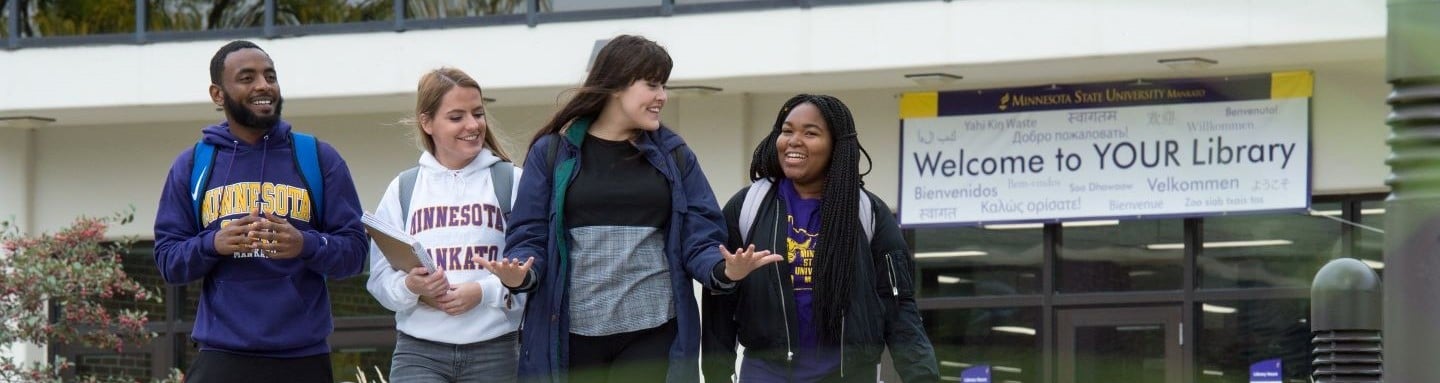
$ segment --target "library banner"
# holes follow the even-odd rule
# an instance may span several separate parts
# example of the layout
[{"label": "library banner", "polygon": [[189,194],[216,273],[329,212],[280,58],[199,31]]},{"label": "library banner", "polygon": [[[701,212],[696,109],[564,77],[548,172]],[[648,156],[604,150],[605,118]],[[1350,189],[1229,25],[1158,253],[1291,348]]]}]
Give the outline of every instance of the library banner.
[{"label": "library banner", "polygon": [[1314,86],[1311,72],[1283,72],[1225,77],[1158,80],[957,91],[905,93],[900,100],[901,163],[899,217],[904,227],[1012,222],[1053,222],[1067,220],[1194,216],[1263,211],[1299,211],[1308,208],[1310,188],[1310,124],[1309,101]]}]

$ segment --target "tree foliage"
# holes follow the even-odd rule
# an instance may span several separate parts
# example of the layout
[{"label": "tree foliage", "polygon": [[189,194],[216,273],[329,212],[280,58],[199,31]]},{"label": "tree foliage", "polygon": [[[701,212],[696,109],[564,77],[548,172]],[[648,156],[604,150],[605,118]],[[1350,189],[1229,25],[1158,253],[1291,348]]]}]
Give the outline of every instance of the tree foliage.
[{"label": "tree foliage", "polygon": [[[0,223],[0,319],[0,345],[22,342],[38,344],[76,344],[122,352],[126,347],[147,344],[156,334],[146,329],[146,312],[126,309],[117,312],[104,306],[104,301],[125,300],[160,302],[159,295],[127,276],[121,266],[122,257],[131,247],[133,240],[109,240],[105,234],[112,225],[130,223],[134,217],[131,211],[100,218],[81,217],[68,227],[53,234],[24,235],[8,222]],[[63,372],[74,365],[62,359],[52,364],[42,363],[19,365],[9,356],[0,357],[0,381],[59,382]],[[135,382],[125,377],[81,377],[83,382]]]}]

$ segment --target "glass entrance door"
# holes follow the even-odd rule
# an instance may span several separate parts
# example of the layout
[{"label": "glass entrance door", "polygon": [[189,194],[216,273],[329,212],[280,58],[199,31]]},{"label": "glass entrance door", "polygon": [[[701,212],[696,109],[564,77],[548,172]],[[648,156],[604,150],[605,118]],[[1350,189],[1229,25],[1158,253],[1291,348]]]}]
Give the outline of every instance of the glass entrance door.
[{"label": "glass entrance door", "polygon": [[1139,383],[1178,383],[1182,382],[1181,321],[1181,309],[1177,306],[1109,309],[1077,309],[1063,310],[1058,313],[1059,371],[1060,383],[1107,383],[1116,382]]}]

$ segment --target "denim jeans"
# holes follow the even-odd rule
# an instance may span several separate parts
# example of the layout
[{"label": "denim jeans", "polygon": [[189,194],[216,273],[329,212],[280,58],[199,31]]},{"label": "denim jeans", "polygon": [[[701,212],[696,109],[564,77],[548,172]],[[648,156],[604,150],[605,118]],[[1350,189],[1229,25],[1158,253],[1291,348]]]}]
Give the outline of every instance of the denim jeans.
[{"label": "denim jeans", "polygon": [[517,333],[513,332],[489,340],[470,344],[457,345],[431,341],[415,338],[397,331],[397,344],[393,355],[389,382],[448,382],[483,382],[512,383],[516,381],[518,353]]}]

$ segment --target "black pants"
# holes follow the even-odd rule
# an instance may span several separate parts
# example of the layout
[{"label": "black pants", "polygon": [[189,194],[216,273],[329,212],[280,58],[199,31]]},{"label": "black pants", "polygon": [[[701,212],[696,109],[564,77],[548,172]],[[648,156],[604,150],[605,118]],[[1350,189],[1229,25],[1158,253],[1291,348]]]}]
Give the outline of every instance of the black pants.
[{"label": "black pants", "polygon": [[276,358],[247,356],[215,351],[201,351],[191,366],[184,374],[186,383],[207,383],[218,382],[222,383],[279,382],[310,383],[329,383],[334,381],[329,353],[325,354],[298,358]]},{"label": "black pants", "polygon": [[569,339],[569,381],[575,383],[596,383],[611,382],[620,383],[643,382],[665,382],[669,364],[669,349],[677,334],[675,319],[671,320],[662,325],[654,328],[632,332],[594,337],[570,334]]}]

